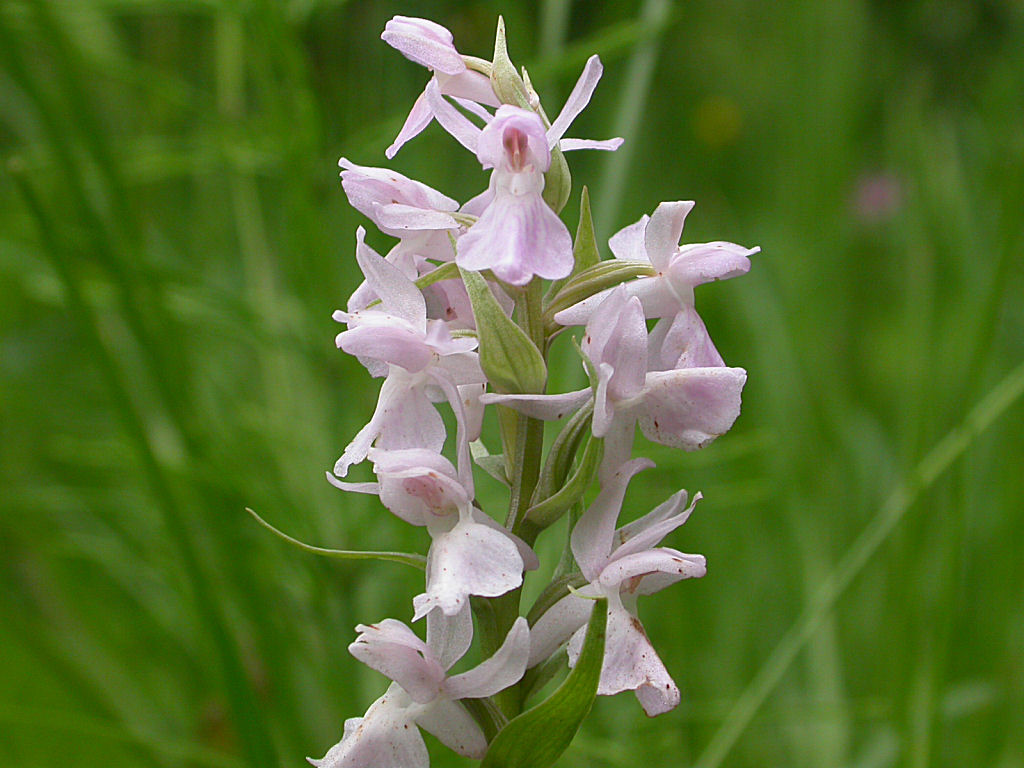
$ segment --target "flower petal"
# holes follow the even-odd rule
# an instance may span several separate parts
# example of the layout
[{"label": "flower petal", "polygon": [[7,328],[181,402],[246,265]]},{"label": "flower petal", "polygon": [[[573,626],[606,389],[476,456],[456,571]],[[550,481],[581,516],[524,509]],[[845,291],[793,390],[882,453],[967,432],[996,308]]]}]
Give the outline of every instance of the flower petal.
[{"label": "flower petal", "polygon": [[[613,695],[626,690],[637,691],[637,696],[648,715],[652,716],[668,711],[678,705],[680,698],[679,690],[651,644],[639,620],[624,609],[612,607],[610,602],[606,632],[605,653],[597,695]],[[574,666],[582,647],[584,633],[578,630],[569,643],[568,649],[570,666]]]},{"label": "flower petal", "polygon": [[[663,586],[681,579],[703,577],[706,573],[706,562],[704,557],[699,555],[688,555],[669,548],[658,548],[645,550],[615,558],[601,571],[599,582],[604,589],[623,590],[630,593],[636,592],[643,578],[655,574],[663,574],[670,577],[668,581],[658,583]],[[645,594],[656,590],[645,590]]]},{"label": "flower petal", "polygon": [[652,215],[645,230],[644,241],[647,256],[654,267],[660,271],[665,270],[678,248],[686,216],[696,204],[692,201],[661,202]]},{"label": "flower petal", "polygon": [[[685,523],[695,507],[696,502],[702,498],[702,493],[695,494],[690,506],[683,510],[688,498],[686,490],[680,490],[650,512],[616,531],[615,540],[618,544],[614,551],[616,557],[643,550],[655,545],[671,531]],[[663,528],[667,521],[671,521],[671,527]]]},{"label": "flower petal", "polygon": [[584,389],[572,392],[548,395],[530,394],[512,394],[490,393],[485,394],[480,397],[480,402],[484,404],[500,404],[511,408],[529,417],[548,421],[560,420],[584,404],[592,396],[592,390]]},{"label": "flower petal", "polygon": [[466,438],[470,443],[480,438],[485,409],[482,399],[485,393],[486,383],[459,385],[457,390],[464,409],[466,420]]},{"label": "flower petal", "polygon": [[561,279],[571,272],[573,264],[572,241],[566,226],[544,201],[539,192],[516,195],[498,188],[490,204],[474,225],[459,240],[456,261],[463,268],[478,271],[489,269],[502,281],[515,285],[524,285],[536,275],[548,279]]},{"label": "flower petal", "polygon": [[518,682],[525,671],[530,652],[530,633],[526,618],[519,617],[510,629],[501,647],[490,657],[469,671],[448,678],[444,684],[446,693],[453,699],[472,698],[481,698],[490,696]]},{"label": "flower petal", "polygon": [[593,606],[593,601],[570,594],[557,602],[542,615],[530,629],[530,653],[527,667],[533,667],[546,660],[581,627],[587,623]]},{"label": "flower petal", "polygon": [[471,644],[473,635],[473,624],[471,611],[467,603],[462,610],[450,617],[439,610],[432,610],[427,615],[426,643],[440,663],[446,670],[465,655]]},{"label": "flower petal", "polygon": [[352,206],[375,221],[375,206],[396,203],[429,210],[454,211],[458,210],[458,202],[421,182],[409,178],[389,168],[356,165],[344,157],[339,160],[343,188]]},{"label": "flower petal", "polygon": [[417,136],[430,124],[434,116],[424,91],[416,99],[402,127],[393,142],[385,149],[385,155],[387,159],[391,160],[406,143]]},{"label": "flower petal", "polygon": [[425,642],[403,623],[393,619],[386,619],[376,624],[356,626],[359,636],[349,647],[349,652],[363,663],[388,677],[400,685],[412,700],[422,704],[432,701],[439,694],[446,672]]},{"label": "flower petal", "polygon": [[349,329],[337,335],[336,344],[341,350],[362,360],[371,360],[399,366],[411,373],[418,373],[433,362],[433,352],[423,341],[422,336],[414,332],[399,318],[370,310],[364,313],[355,313],[349,316],[352,322]]},{"label": "flower petal", "polygon": [[727,279],[748,272],[751,265],[748,257],[759,252],[760,248],[748,248],[729,242],[716,241],[705,243],[684,245],[672,259],[669,270],[673,283],[695,286],[719,279]]},{"label": "flower petal", "polygon": [[523,562],[515,544],[507,534],[478,523],[469,518],[464,518],[449,531],[434,536],[428,555],[426,592],[414,598],[415,620],[437,606],[450,616],[460,611],[469,595],[498,596],[522,584]]},{"label": "flower petal", "polygon": [[357,492],[375,495],[379,494],[379,484],[375,482],[352,483],[339,480],[332,474],[328,472],[326,475],[328,482],[339,489],[350,492]]},{"label": "flower petal", "polygon": [[367,456],[375,465],[374,470],[378,477],[381,502],[395,515],[415,525],[428,525],[436,518],[456,515],[459,509],[470,502],[466,488],[460,483],[454,466],[440,453],[422,449],[382,450],[371,447]]},{"label": "flower petal", "polygon": [[683,306],[670,321],[666,318],[661,319],[656,325],[650,336],[649,370],[668,370],[682,368],[724,367],[724,362],[714,345],[701,318],[692,306]]},{"label": "flower petal", "polygon": [[624,142],[623,138],[616,137],[608,140],[590,140],[570,138],[560,139],[558,143],[559,149],[564,152],[586,149],[613,151],[617,150]]},{"label": "flower petal", "polygon": [[616,259],[650,262],[644,244],[644,234],[650,217],[645,213],[638,221],[620,230],[609,239],[609,247]]},{"label": "flower petal", "polygon": [[594,436],[600,438],[605,437],[609,431],[616,415],[615,404],[609,399],[608,385],[614,373],[614,369],[608,362],[595,362],[596,386],[594,388],[594,405],[591,425]]},{"label": "flower petal", "polygon": [[569,126],[588,104],[603,72],[603,67],[597,55],[592,55],[588,60],[581,75],[558,115],[546,133],[549,147],[553,147],[564,134]]},{"label": "flower petal", "polygon": [[639,415],[640,427],[646,437],[654,442],[687,450],[696,450],[706,445],[730,428],[740,413],[741,395],[747,372],[740,368],[717,367],[713,368],[692,368],[648,373],[643,393],[643,405]]},{"label": "flower petal", "polygon": [[645,458],[637,458],[620,466],[602,487],[600,492],[591,505],[579,519],[570,537],[571,548],[582,573],[590,581],[596,580],[611,553],[616,523],[628,485],[633,476],[644,469],[655,466],[653,462]]},{"label": "flower petal", "polygon": [[604,447],[598,477],[602,486],[608,483],[612,475],[630,458],[635,437],[636,417],[635,413],[627,409],[619,408],[609,423],[603,435]]},{"label": "flower petal", "polygon": [[315,768],[428,768],[429,758],[425,743],[417,728],[412,725],[411,712],[404,706],[409,700],[394,684],[385,694],[372,704],[363,718],[353,718],[346,720],[343,738],[321,760],[307,759]]},{"label": "flower petal", "polygon": [[394,231],[399,230],[457,230],[459,225],[449,214],[443,211],[429,209],[398,203],[392,203],[384,205],[377,204],[375,221],[382,227]]},{"label": "flower petal", "polygon": [[476,759],[483,759],[487,749],[486,738],[480,727],[462,706],[456,702],[445,699],[439,699],[421,710],[415,719],[416,724],[431,733],[446,746],[463,756]]},{"label": "flower petal", "polygon": [[614,401],[626,400],[637,395],[643,387],[647,366],[647,333],[643,309],[639,299],[627,296],[624,287],[615,289],[598,308],[586,327],[582,350],[596,366],[610,365],[613,372],[607,384],[609,397]]},{"label": "flower petal", "polygon": [[555,314],[553,319],[560,324],[568,326],[587,324],[595,315],[597,308],[614,291],[621,290],[627,298],[634,297],[639,299],[646,318],[674,317],[683,302],[672,289],[667,279],[661,276],[643,276],[593,295]]},{"label": "flower petal", "polygon": [[400,269],[369,249],[357,249],[357,260],[368,284],[380,298],[383,309],[387,312],[403,319],[414,329],[425,332],[426,326],[426,306],[422,295],[415,283],[403,274]]},{"label": "flower petal", "polygon": [[463,108],[479,117],[486,123],[491,119],[492,115],[480,105],[499,107],[501,103],[494,92],[489,77],[477,71],[467,69],[466,71],[456,75],[435,74],[441,93],[453,97]]},{"label": "flower petal", "polygon": [[[380,299],[365,280],[360,285],[351,295],[347,303],[347,313],[339,313],[335,319],[343,322],[348,323],[352,315],[368,308],[371,303]],[[416,268],[414,254],[402,248],[400,243],[389,251],[385,259],[396,266],[409,281],[415,281],[418,276]],[[365,229],[360,226],[357,230],[357,248],[366,248],[372,250],[364,241]]]},{"label": "flower petal", "polygon": [[404,370],[398,367],[392,367],[381,388],[376,408],[372,417],[347,446],[342,456],[336,463],[333,472],[339,477],[345,477],[350,465],[364,461],[371,446],[378,440],[377,447],[385,449],[423,448],[439,453],[443,447],[446,433],[443,420],[424,392]]},{"label": "flower petal", "polygon": [[381,39],[412,61],[430,69],[453,75],[466,70],[466,65],[454,45],[452,33],[446,28],[434,22],[420,18],[397,15],[386,23]]},{"label": "flower petal", "polygon": [[437,81],[433,79],[428,83],[424,92],[429,106],[439,124],[461,144],[475,154],[481,130],[442,97]]},{"label": "flower petal", "polygon": [[703,555],[684,553],[668,547],[662,547],[652,551],[666,554],[672,561],[667,567],[660,570],[651,571],[639,576],[639,583],[634,586],[634,582],[630,582],[633,596],[652,594],[658,592],[679,581],[688,578],[700,578],[706,575],[707,563]]},{"label": "flower petal", "polygon": [[539,558],[532,548],[522,539],[509,531],[478,507],[473,506],[470,511],[470,515],[475,522],[493,529],[510,538],[515,544],[522,560],[524,565],[524,571],[532,571],[539,568]]}]

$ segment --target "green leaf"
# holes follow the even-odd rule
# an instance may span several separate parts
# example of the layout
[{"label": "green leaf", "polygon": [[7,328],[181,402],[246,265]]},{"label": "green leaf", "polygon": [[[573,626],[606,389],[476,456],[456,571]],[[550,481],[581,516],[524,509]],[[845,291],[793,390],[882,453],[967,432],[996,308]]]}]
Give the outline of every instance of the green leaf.
[{"label": "green leaf", "polygon": [[490,476],[504,485],[509,486],[510,482],[506,473],[506,462],[503,454],[490,454],[481,440],[470,442],[470,450],[473,461]]},{"label": "green leaf", "polygon": [[357,560],[374,559],[402,563],[416,568],[425,571],[426,557],[417,554],[388,551],[360,551],[340,550],[318,547],[304,543],[286,534],[273,526],[262,518],[251,508],[246,508],[247,512],[261,525],[285,541],[303,550],[315,554],[340,559],[350,559]]},{"label": "green leaf", "polygon": [[585,270],[596,265],[601,261],[597,245],[590,203],[588,187],[584,186],[582,190],[581,199],[580,217],[575,238],[573,251],[575,264],[573,276]]},{"label": "green leaf", "polygon": [[487,283],[479,273],[460,269],[472,305],[478,333],[480,364],[495,391],[503,393],[543,393],[546,382],[547,371],[543,356],[523,329],[507,316],[493,295]]},{"label": "green leaf", "polygon": [[603,664],[607,613],[607,598],[601,598],[595,601],[581,653],[573,670],[549,698],[511,720],[493,739],[480,768],[549,768],[567,748],[593,705]]},{"label": "green leaf", "polygon": [[415,285],[421,290],[437,282],[450,279],[456,279],[459,277],[458,266],[453,262],[448,262],[415,280]]}]

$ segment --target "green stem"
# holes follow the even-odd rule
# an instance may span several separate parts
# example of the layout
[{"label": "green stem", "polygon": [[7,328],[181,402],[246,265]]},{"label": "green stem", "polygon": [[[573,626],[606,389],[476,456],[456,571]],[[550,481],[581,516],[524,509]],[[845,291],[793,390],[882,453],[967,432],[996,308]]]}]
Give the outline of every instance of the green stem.
[{"label": "green stem", "polygon": [[[515,441],[513,453],[511,491],[506,527],[532,545],[539,530],[527,523],[525,518],[541,473],[544,426],[540,420],[518,415],[516,421]],[[485,658],[498,649],[519,614],[522,587],[500,596],[483,601],[474,601],[474,608],[481,631],[481,649]],[[540,279],[536,278],[521,293],[518,318],[521,325],[539,350],[544,350],[544,327],[542,315],[543,290]],[[509,720],[521,711],[522,697],[517,685],[495,695],[493,700]],[[480,603],[486,602],[486,610]]]},{"label": "green stem", "polygon": [[[507,526],[518,535],[528,533],[524,528],[526,513],[530,506],[541,473],[544,426],[540,420],[520,415],[517,425],[514,475]],[[542,313],[543,290],[540,279],[534,278],[523,293],[520,322],[532,341],[542,353],[546,353],[544,325]]]}]

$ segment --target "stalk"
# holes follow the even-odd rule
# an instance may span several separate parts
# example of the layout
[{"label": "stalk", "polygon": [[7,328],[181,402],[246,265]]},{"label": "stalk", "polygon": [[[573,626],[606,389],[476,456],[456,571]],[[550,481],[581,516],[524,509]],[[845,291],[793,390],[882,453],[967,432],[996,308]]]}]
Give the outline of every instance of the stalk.
[{"label": "stalk", "polygon": [[[515,445],[510,499],[506,526],[532,546],[540,530],[527,523],[526,516],[541,473],[544,426],[541,420],[519,415],[516,422]],[[481,649],[485,657],[494,652],[502,643],[506,634],[519,615],[522,586],[499,597],[488,599],[487,622],[483,621],[483,611],[475,610],[481,629]],[[543,287],[541,279],[535,278],[524,288],[519,306],[519,323],[546,359],[545,337],[542,310]],[[521,712],[522,695],[518,684],[494,695],[494,703],[510,719]],[[480,605],[475,602],[474,609]]]}]

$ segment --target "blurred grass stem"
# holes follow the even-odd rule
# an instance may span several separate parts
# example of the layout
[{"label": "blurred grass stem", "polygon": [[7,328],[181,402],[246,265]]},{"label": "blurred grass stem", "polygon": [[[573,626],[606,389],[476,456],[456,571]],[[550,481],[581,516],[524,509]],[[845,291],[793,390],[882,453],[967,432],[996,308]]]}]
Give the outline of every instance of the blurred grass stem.
[{"label": "blurred grass stem", "polygon": [[[648,34],[639,40],[630,59],[625,78],[621,88],[620,106],[613,123],[612,135],[622,137],[626,142],[608,159],[599,187],[601,194],[596,206],[594,218],[601,228],[615,227],[633,157],[643,111],[651,85],[659,51],[660,38],[672,16],[673,3],[669,0],[645,0],[640,15],[641,24]],[[606,231],[598,232],[598,241],[610,234]]]},{"label": "blurred grass stem", "polygon": [[158,459],[143,417],[137,408],[112,354],[102,336],[98,319],[83,294],[81,281],[65,251],[53,235],[59,229],[23,174],[16,172],[12,175],[26,204],[36,221],[40,238],[62,285],[75,326],[86,344],[93,349],[95,362],[110,392],[111,398],[126,434],[135,447],[155,503],[160,510],[169,535],[179,555],[196,609],[217,652],[238,733],[252,766],[276,764],[275,752],[262,712],[256,701],[237,648],[226,627],[209,586],[211,580],[202,564],[175,492]]},{"label": "blurred grass stem", "polygon": [[762,704],[781,679],[805,644],[812,638],[841,596],[902,519],[920,494],[924,491],[967,450],[979,435],[1024,395],[1024,363],[1020,363],[972,409],[962,423],[951,431],[932,448],[905,480],[894,489],[876,516],[867,526],[826,579],[790,630],[784,635],[758,673],[740,696],[696,764],[696,768],[716,768],[721,765]]}]

